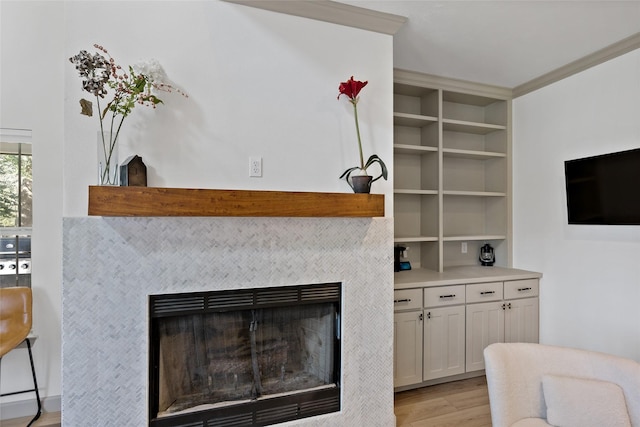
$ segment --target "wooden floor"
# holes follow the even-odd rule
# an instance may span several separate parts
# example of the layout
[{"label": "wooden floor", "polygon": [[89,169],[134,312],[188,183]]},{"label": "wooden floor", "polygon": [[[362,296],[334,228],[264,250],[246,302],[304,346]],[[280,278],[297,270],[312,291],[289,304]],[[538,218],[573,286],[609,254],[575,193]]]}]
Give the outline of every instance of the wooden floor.
[{"label": "wooden floor", "polygon": [[486,378],[485,376],[396,393],[395,398],[395,411],[397,427],[491,427],[491,420]]},{"label": "wooden floor", "polygon": [[[397,423],[397,427],[491,427],[491,420],[488,395],[485,376],[396,393],[394,405]],[[33,427],[59,427],[61,422],[60,412],[43,414],[33,425]],[[25,427],[32,417],[0,421],[0,427]]]},{"label": "wooden floor", "polygon": [[[60,412],[53,412],[51,413],[43,413],[37,421],[32,424],[32,427],[61,427],[61,416]],[[33,417],[27,417],[23,418],[18,418],[7,420],[0,420],[0,427],[26,427],[32,418]]]}]

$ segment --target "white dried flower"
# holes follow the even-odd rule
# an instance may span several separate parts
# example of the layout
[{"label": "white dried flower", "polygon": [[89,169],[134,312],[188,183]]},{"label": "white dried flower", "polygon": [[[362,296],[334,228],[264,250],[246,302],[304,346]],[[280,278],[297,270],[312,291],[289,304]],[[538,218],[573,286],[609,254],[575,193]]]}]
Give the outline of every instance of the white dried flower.
[{"label": "white dried flower", "polygon": [[163,68],[161,64],[155,59],[147,59],[149,60],[139,62],[133,65],[133,68],[136,73],[144,75],[148,81],[154,84],[160,84],[165,83],[168,79],[166,73]]}]

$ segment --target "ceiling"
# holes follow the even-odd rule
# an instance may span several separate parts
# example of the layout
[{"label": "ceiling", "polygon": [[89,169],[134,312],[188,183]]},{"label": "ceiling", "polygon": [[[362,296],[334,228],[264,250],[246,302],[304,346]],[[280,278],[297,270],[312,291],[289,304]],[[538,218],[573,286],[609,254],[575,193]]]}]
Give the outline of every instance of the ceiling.
[{"label": "ceiling", "polygon": [[448,0],[441,1],[419,0],[338,0],[342,3],[406,17],[407,21],[394,36],[394,67],[446,77],[512,88],[520,86],[629,37],[633,37],[635,49],[640,33],[640,0],[610,1],[495,0],[491,1],[474,0],[470,1]]}]

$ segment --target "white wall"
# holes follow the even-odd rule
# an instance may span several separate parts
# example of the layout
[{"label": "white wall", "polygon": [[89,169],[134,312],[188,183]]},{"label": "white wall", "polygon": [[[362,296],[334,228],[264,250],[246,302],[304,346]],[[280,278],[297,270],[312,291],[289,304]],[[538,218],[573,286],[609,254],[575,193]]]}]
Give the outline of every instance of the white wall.
[{"label": "white wall", "polygon": [[[63,50],[63,2],[22,2],[1,0],[0,5],[0,127],[33,129],[33,193],[32,286],[34,294],[34,331],[39,336],[33,349],[37,374],[42,396],[58,396],[61,388],[61,361],[60,346],[62,253],[61,248],[62,224],[62,142],[64,138],[63,120],[64,110],[64,63],[60,60]],[[29,388],[32,384],[26,349],[9,352],[2,360],[2,393]],[[22,400],[33,400],[32,393],[1,398],[2,410],[0,419],[12,414],[4,403]],[[59,405],[59,399],[45,399],[45,407]]]},{"label": "white wall", "polygon": [[[307,191],[352,192],[338,177],[345,169],[358,163],[358,152],[351,106],[345,99],[337,100],[338,84],[353,75],[357,79],[369,81],[358,108],[365,155],[378,154],[392,167],[392,36],[384,35],[218,1],[97,1],[75,2],[52,1],[30,2],[0,0],[1,30],[1,104],[0,127],[23,127],[33,129],[34,149],[34,203],[33,286],[36,292],[34,327],[41,337],[34,351],[43,397],[60,395],[61,231],[61,216],[85,216],[87,211],[87,186],[96,184],[96,160],[97,117],[80,116],[79,98],[92,96],[80,90],[80,79],[68,58],[95,43],[103,44],[123,66],[154,57],[161,62],[173,83],[189,94],[188,100],[174,93],[161,97],[166,103],[154,110],[137,107],[125,121],[121,136],[120,159],[134,153],[142,156],[148,167],[149,186]],[[3,362],[3,389],[16,387],[28,373],[8,357]],[[389,181],[375,182],[372,192],[385,194],[387,216],[392,216],[392,172]],[[263,157],[263,178],[248,178],[249,156]],[[29,398],[17,396],[0,402]]]},{"label": "white wall", "polygon": [[[640,360],[640,226],[601,226],[567,225],[564,161],[577,158],[640,147],[640,49],[620,57],[515,100],[513,108],[514,135],[513,152],[514,266],[543,272],[540,308],[541,313],[540,338],[541,342],[604,351]],[[639,190],[628,197],[640,197]]]},{"label": "white wall", "polygon": [[[154,110],[138,108],[125,121],[120,150],[121,159],[132,153],[140,154],[147,165],[150,186],[344,192],[352,192],[347,184],[337,178],[346,169],[359,163],[352,107],[345,99],[337,100],[339,83],[354,75],[356,79],[370,81],[360,94],[359,113],[365,155],[375,152],[392,165],[392,40],[390,36],[218,1],[190,2],[139,2],[117,3],[72,2],[67,6],[65,55],[70,56],[97,43],[109,49],[119,63],[130,64],[149,58],[159,59],[172,81],[190,95],[187,100],[174,93],[161,98],[167,103]],[[80,92],[80,80],[69,63],[65,75],[67,87],[65,122],[65,216],[85,216],[87,186],[95,182],[95,147],[97,119],[79,115],[78,98],[89,94]],[[261,156],[263,160],[263,178],[249,178],[249,156]],[[392,202],[392,184],[375,182],[373,192],[386,193],[388,202]]]}]

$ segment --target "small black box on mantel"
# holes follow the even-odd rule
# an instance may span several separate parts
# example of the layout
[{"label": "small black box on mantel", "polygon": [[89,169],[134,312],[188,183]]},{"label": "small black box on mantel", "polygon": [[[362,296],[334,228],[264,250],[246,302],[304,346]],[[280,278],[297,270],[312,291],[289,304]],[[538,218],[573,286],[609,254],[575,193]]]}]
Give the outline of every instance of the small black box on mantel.
[{"label": "small black box on mantel", "polygon": [[147,179],[146,166],[139,155],[134,155],[127,158],[120,166],[120,186],[138,186],[147,187]]}]

